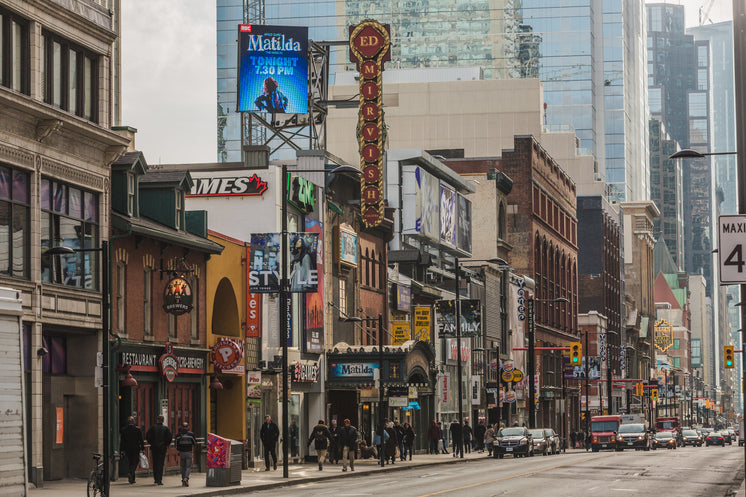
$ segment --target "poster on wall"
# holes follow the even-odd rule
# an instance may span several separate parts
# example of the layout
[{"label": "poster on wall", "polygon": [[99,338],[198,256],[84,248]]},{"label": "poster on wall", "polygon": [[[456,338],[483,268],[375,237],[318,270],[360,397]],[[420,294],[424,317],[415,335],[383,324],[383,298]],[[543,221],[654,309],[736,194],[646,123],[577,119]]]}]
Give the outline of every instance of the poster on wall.
[{"label": "poster on wall", "polygon": [[424,171],[424,169],[417,167],[414,172],[415,178],[415,231],[428,239],[435,241],[439,239],[440,220],[439,219],[439,183],[438,179]]},{"label": "poster on wall", "polygon": [[407,341],[411,340],[410,322],[391,322],[392,345],[401,345]]},{"label": "poster on wall", "polygon": [[472,202],[462,195],[458,194],[458,226],[457,246],[464,251],[470,253],[472,252]]},{"label": "poster on wall", "polygon": [[[318,278],[317,291],[305,293],[305,344],[306,352],[321,353],[324,347],[324,315],[323,278]],[[316,263],[316,268],[317,274],[323,274],[323,268],[322,259],[317,255],[323,253],[322,225],[319,221],[311,219],[306,219],[305,224],[306,232],[317,234],[316,252],[317,256]]]},{"label": "poster on wall", "polygon": [[432,314],[432,309],[428,306],[415,306],[413,311],[414,323],[414,330],[413,339],[426,342],[430,342]]},{"label": "poster on wall", "polygon": [[239,41],[238,83],[239,111],[256,112],[264,112],[272,114],[306,114],[308,110],[308,27],[273,26],[250,24],[240,24],[238,33]]},{"label": "poster on wall", "polygon": [[[321,286],[318,276],[320,268],[318,262],[318,251],[320,247],[320,231],[315,233],[311,232],[305,233],[288,233],[290,255],[289,282],[291,293],[316,293]],[[314,221],[318,226],[314,228],[320,230],[320,223]]]},{"label": "poster on wall", "polygon": [[457,221],[456,216],[456,205],[457,201],[455,191],[449,188],[444,184],[440,183],[440,242],[455,246],[457,233],[456,226]]},{"label": "poster on wall", "polygon": [[279,282],[279,256],[281,241],[281,237],[279,233],[261,233],[257,234],[251,234],[251,257],[249,265],[249,286],[252,293],[278,293],[280,289]]}]

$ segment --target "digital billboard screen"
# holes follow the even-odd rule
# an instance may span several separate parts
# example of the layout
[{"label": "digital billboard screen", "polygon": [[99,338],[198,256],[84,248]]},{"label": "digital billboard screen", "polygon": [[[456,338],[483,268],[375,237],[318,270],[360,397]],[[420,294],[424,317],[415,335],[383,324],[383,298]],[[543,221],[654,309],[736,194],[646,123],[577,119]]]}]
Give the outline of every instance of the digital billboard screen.
[{"label": "digital billboard screen", "polygon": [[296,114],[306,114],[308,110],[308,27],[293,27],[240,24],[239,29],[239,55],[238,66],[239,111]]}]

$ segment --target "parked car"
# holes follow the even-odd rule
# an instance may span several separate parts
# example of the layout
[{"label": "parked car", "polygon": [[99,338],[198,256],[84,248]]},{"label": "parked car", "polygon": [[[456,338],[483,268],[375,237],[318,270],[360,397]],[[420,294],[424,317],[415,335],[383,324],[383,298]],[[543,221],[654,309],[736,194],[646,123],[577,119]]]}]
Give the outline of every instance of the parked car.
[{"label": "parked car", "polygon": [[730,432],[728,429],[724,429],[719,431],[719,432],[723,438],[724,445],[725,444],[733,445],[732,444],[733,440]]},{"label": "parked car", "polygon": [[631,423],[627,424],[623,424],[619,426],[616,439],[616,450],[621,451],[625,449],[646,450],[650,450],[651,442],[648,430],[645,429],[645,425],[640,423]]},{"label": "parked car", "polygon": [[689,445],[698,447],[702,446],[703,441],[702,437],[696,430],[690,429],[684,429],[682,433],[683,441],[683,446]]},{"label": "parked car", "polygon": [[676,433],[671,431],[661,431],[656,433],[653,442],[653,449],[661,448],[676,449],[678,444],[677,439]]},{"label": "parked car", "polygon": [[562,447],[562,442],[556,432],[551,428],[544,428],[544,434],[548,441],[551,447],[551,454],[556,454],[560,452]]},{"label": "parked car", "polygon": [[546,456],[551,452],[550,441],[546,437],[543,429],[539,428],[529,430],[533,440],[533,449],[535,454],[540,454]]},{"label": "parked car", "polygon": [[500,458],[507,454],[511,454],[515,457],[525,457],[534,455],[534,448],[532,435],[526,427],[507,427],[499,430],[496,436],[493,453],[495,457]]},{"label": "parked car", "polygon": [[733,430],[729,428],[727,431],[728,431],[729,437],[729,442],[728,440],[729,445],[732,445],[735,440],[736,442],[736,432]]},{"label": "parked car", "polygon": [[724,439],[720,432],[712,431],[706,436],[705,441],[706,446],[715,445],[720,445],[724,447],[725,444]]}]

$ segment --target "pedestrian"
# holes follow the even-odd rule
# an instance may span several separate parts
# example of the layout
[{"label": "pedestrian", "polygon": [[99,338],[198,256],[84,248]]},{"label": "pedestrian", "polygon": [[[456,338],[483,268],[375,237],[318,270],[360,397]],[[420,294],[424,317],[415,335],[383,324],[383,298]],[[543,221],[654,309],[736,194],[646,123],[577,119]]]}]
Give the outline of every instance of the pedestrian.
[{"label": "pedestrian", "polygon": [[291,446],[290,444],[291,457],[295,459],[298,455],[298,428],[296,422],[292,421],[289,427],[290,440]]},{"label": "pedestrian", "polygon": [[173,437],[172,433],[168,427],[163,424],[164,420],[164,415],[158,415],[155,424],[151,426],[146,435],[146,441],[150,444],[153,463],[153,475],[155,485],[163,485],[162,481],[165,459],[168,448],[172,441]]},{"label": "pedestrian", "polygon": [[398,419],[394,419],[394,429],[396,433],[398,444],[398,449],[400,460],[403,461],[405,460],[404,453],[403,438],[404,440],[404,429],[402,424],[400,424]]},{"label": "pedestrian", "polygon": [[585,447],[586,451],[590,450],[592,441],[592,436],[590,432],[589,431],[586,435],[585,440]]},{"label": "pedestrian", "polygon": [[188,487],[191,469],[193,461],[193,449],[196,444],[196,439],[194,433],[189,430],[189,426],[187,422],[183,422],[176,437],[176,446],[180,459],[180,465],[182,481],[182,486]]},{"label": "pedestrian", "polygon": [[484,441],[486,430],[485,422],[484,419],[480,419],[478,424],[474,430],[474,437],[476,449],[479,453],[483,453],[484,449]]},{"label": "pedestrian", "polygon": [[491,424],[485,431],[484,439],[484,443],[488,451],[488,457],[492,457],[493,450],[494,446],[495,436],[495,428]]},{"label": "pedestrian", "polygon": [[337,426],[337,419],[332,419],[331,424],[329,431],[331,435],[329,443],[329,447],[328,451],[329,459],[330,464],[338,464],[340,455],[339,451],[338,444],[339,433],[340,427]]},{"label": "pedestrian", "polygon": [[393,422],[389,422],[385,424],[384,457],[387,465],[389,461],[394,465],[396,457],[396,452],[398,447],[398,443],[397,434]]},{"label": "pedestrian", "polygon": [[279,438],[279,429],[276,423],[272,421],[271,417],[268,413],[265,417],[265,421],[260,430],[260,438],[262,442],[264,450],[265,467],[265,471],[270,471],[270,457],[272,458],[273,464],[273,469],[277,470],[277,464],[276,445]]},{"label": "pedestrian", "polygon": [[144,444],[142,432],[135,424],[135,418],[131,415],[127,420],[127,424],[120,431],[120,445],[121,451],[126,455],[128,466],[128,480],[130,484],[134,484],[136,479],[135,474],[140,460],[139,456],[140,452],[144,451]]},{"label": "pedestrian", "polygon": [[464,425],[462,429],[463,437],[463,450],[467,453],[471,453],[472,440],[473,432],[468,420],[467,418],[464,422]]},{"label": "pedestrian", "polygon": [[440,429],[436,420],[432,420],[432,421],[427,433],[429,444],[429,454],[438,454],[439,452],[438,442],[441,440],[442,436],[440,432]]},{"label": "pedestrian", "polygon": [[463,433],[462,426],[455,418],[451,424],[449,430],[453,446],[453,456],[456,457],[463,456]]},{"label": "pedestrian", "polygon": [[407,453],[408,453],[410,462],[412,460],[413,448],[413,443],[415,438],[415,434],[413,428],[409,422],[404,422],[402,430],[402,446],[403,444],[402,460],[406,460]]},{"label": "pedestrian", "polygon": [[339,433],[339,445],[342,450],[342,458],[343,472],[347,472],[347,463],[349,462],[351,471],[354,471],[355,452],[357,447],[358,433],[355,427],[352,426],[349,419],[345,419]]},{"label": "pedestrian", "polygon": [[571,447],[574,449],[576,444],[577,438],[576,432],[573,429],[570,434],[571,443]]},{"label": "pedestrian", "polygon": [[438,422],[438,427],[440,430],[441,436],[441,440],[439,448],[442,454],[449,454],[448,449],[447,451],[448,445],[448,429],[444,427],[442,422]]},{"label": "pedestrian", "polygon": [[318,458],[318,463],[319,471],[323,471],[323,463],[326,456],[330,440],[332,436],[329,430],[326,426],[323,420],[319,420],[318,424],[313,429],[310,435],[307,446],[309,447],[313,441]]}]

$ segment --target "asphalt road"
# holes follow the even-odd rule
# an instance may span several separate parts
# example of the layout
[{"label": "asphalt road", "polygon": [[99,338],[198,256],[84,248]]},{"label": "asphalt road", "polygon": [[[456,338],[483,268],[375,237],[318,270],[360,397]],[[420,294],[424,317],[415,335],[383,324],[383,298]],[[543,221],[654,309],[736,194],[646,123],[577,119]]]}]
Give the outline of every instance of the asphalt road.
[{"label": "asphalt road", "polygon": [[735,445],[724,447],[681,448],[674,450],[607,452],[592,453],[578,452],[552,456],[514,459],[509,456],[501,460],[487,459],[474,460],[455,465],[439,466],[366,476],[336,479],[328,481],[244,494],[254,496],[285,496],[289,495],[342,497],[386,496],[405,497],[464,496],[536,496],[559,497],[597,496],[601,497],[642,495],[661,497],[730,497],[743,479],[744,450]]}]

